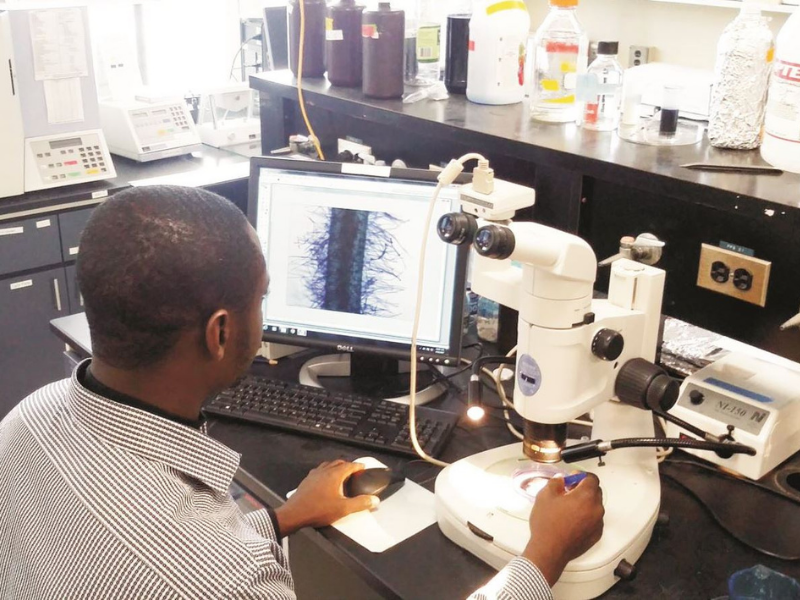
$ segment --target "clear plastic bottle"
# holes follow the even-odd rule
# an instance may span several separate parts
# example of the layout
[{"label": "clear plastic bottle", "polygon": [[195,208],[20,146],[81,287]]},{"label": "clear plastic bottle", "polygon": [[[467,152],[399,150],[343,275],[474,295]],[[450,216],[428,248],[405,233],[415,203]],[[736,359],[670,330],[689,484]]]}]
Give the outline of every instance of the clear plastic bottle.
[{"label": "clear plastic bottle", "polygon": [[476,326],[479,339],[492,343],[496,343],[498,339],[499,325],[499,304],[496,302],[484,297],[480,297],[478,301],[478,306],[476,320]]},{"label": "clear plastic bottle", "polygon": [[766,103],[768,85],[774,50],[772,32],[758,7],[744,4],[740,13],[724,30],[718,45],[715,69],[715,81],[712,90],[708,135],[711,145],[719,148],[754,149],[760,146]]},{"label": "clear plastic bottle", "polygon": [[533,71],[534,80],[531,92],[531,115],[534,119],[547,122],[574,122],[577,117],[576,89],[578,76],[585,73],[588,60],[588,39],[575,14],[579,0],[549,0],[550,11],[542,24],[537,31],[534,42]]},{"label": "clear plastic bottle", "polygon": [[598,43],[597,57],[588,68],[586,74],[580,77],[578,81],[578,96],[580,108],[577,121],[583,128],[598,131],[615,131],[619,124],[623,79],[623,69],[617,59],[619,42],[602,42]]},{"label": "clear plastic bottle", "polygon": [[441,36],[444,17],[440,0],[417,0],[416,45],[417,72],[415,81],[410,83],[417,85],[432,85],[440,80],[440,59],[442,52],[442,41]]}]

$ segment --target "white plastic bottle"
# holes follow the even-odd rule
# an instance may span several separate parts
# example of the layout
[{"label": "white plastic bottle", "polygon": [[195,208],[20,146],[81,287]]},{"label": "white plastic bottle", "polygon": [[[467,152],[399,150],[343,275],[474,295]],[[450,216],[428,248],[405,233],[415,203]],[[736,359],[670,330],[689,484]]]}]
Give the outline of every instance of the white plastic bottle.
[{"label": "white plastic bottle", "polygon": [[796,11],[789,18],[781,30],[777,38],[775,62],[769,88],[764,131],[764,137],[761,148],[761,154],[764,159],[775,167],[800,174],[800,65],[800,11]]},{"label": "white plastic bottle", "polygon": [[578,79],[578,87],[579,111],[577,122],[585,129],[600,131],[615,131],[619,124],[623,79],[623,70],[617,59],[619,42],[602,41],[598,43],[597,57],[588,68],[586,74]]},{"label": "white plastic bottle", "polygon": [[524,96],[524,73],[526,42],[530,26],[530,18],[527,8],[523,2],[497,2],[497,0],[478,0],[475,5],[470,21],[468,71],[466,95],[469,100],[476,103],[493,105],[514,104],[522,101]]},{"label": "white plastic bottle", "polygon": [[547,122],[575,122],[577,115],[576,89],[578,76],[585,73],[588,60],[588,39],[575,14],[579,0],[549,0],[550,11],[537,31],[534,41],[535,55],[530,59],[534,61],[532,70],[534,79],[531,94],[531,115],[534,119]]},{"label": "white plastic bottle", "polygon": [[743,149],[755,149],[760,145],[765,111],[768,84],[774,51],[772,33],[758,7],[744,4],[740,13],[724,30],[718,45],[714,85],[711,99],[708,135],[711,145],[720,148]]}]

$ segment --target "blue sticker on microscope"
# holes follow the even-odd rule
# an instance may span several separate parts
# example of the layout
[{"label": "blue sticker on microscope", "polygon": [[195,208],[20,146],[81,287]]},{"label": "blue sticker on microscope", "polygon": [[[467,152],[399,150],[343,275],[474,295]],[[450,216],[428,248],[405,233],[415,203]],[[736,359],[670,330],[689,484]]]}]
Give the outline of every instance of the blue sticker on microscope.
[{"label": "blue sticker on microscope", "polygon": [[541,371],[535,359],[531,355],[524,354],[519,359],[517,366],[517,386],[524,396],[532,396],[537,393],[541,385]]}]

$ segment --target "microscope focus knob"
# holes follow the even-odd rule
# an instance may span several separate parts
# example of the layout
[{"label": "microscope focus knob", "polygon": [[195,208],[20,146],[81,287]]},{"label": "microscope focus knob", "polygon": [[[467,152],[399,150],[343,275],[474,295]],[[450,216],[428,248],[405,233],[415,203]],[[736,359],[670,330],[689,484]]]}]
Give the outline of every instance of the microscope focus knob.
[{"label": "microscope focus knob", "polygon": [[605,328],[598,331],[593,339],[591,349],[593,354],[599,358],[606,361],[614,361],[621,355],[624,348],[624,338],[618,331]]},{"label": "microscope focus knob", "polygon": [[679,395],[680,387],[677,381],[671,377],[660,367],[642,358],[636,358],[625,363],[620,369],[615,384],[615,395],[624,403],[650,410],[668,411],[676,404]]}]

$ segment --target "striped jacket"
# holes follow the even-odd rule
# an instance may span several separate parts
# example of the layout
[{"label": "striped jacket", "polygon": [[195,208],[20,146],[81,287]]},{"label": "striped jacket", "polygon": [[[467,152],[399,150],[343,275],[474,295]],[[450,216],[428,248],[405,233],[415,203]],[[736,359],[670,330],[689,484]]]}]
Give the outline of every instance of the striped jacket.
[{"label": "striped jacket", "polygon": [[[7,600],[26,598],[239,598],[294,599],[292,574],[267,510],[261,510],[243,515],[228,492],[239,463],[239,455],[203,432],[93,394],[80,383],[75,371],[70,379],[47,385],[24,400],[0,424],[0,598]],[[523,559],[515,559],[481,590],[472,595],[474,599],[538,600],[552,596],[538,569]]]}]

